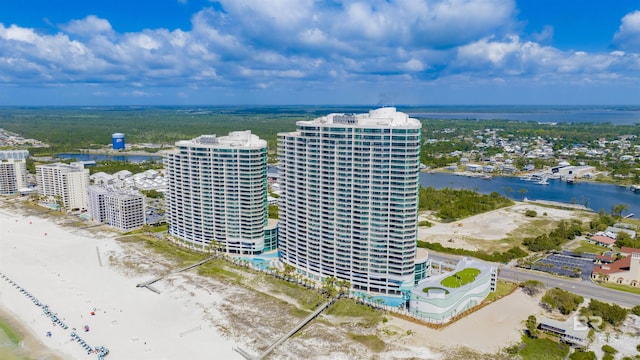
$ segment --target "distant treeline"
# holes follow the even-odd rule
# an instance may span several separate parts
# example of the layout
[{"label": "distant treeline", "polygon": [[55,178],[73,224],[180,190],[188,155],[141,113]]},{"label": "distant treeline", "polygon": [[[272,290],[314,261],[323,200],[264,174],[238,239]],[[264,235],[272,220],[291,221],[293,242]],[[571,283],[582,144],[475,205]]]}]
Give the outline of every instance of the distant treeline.
[{"label": "distant treeline", "polygon": [[196,108],[130,107],[101,108],[0,108],[0,127],[28,138],[33,138],[51,144],[51,149],[32,149],[32,154],[48,153],[104,146],[110,144],[112,134],[116,132],[125,133],[126,143],[147,143],[172,144],[179,140],[190,139],[203,134],[227,135],[231,131],[248,130],[268,141],[270,150],[275,151],[278,132],[295,131],[296,127],[295,122],[299,120],[309,120],[317,117],[317,109],[313,112],[305,112],[302,108],[297,111],[275,108]]}]

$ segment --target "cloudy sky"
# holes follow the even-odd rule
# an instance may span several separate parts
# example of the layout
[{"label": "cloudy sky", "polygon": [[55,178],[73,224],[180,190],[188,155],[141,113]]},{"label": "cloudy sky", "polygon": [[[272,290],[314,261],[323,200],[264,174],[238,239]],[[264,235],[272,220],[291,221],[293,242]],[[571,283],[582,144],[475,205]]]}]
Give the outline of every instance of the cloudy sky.
[{"label": "cloudy sky", "polygon": [[344,104],[423,105],[478,104],[640,104],[640,2],[633,0],[236,0],[207,1],[203,0],[0,0],[0,105],[121,105]]}]

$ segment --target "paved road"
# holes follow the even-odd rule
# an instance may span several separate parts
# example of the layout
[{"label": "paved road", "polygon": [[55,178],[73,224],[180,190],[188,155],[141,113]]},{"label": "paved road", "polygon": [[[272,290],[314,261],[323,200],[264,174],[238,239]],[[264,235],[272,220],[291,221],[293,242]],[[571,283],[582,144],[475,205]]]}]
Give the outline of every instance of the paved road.
[{"label": "paved road", "polygon": [[[640,304],[640,295],[601,287],[588,280],[575,279],[557,276],[542,272],[529,270],[506,266],[502,264],[495,264],[499,266],[499,278],[505,280],[510,281],[521,282],[527,280],[537,280],[543,282],[547,288],[557,287],[578,294],[587,298],[591,298],[610,303],[614,303],[626,307],[633,307]],[[432,260],[443,262],[455,262],[460,259],[460,256],[440,253],[429,250],[429,255]]]}]

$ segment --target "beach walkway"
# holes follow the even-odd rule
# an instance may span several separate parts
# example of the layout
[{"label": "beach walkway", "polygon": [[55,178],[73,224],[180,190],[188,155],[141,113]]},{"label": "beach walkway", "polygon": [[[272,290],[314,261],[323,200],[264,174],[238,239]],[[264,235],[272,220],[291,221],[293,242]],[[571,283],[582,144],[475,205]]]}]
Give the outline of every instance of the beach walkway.
[{"label": "beach walkway", "polygon": [[136,287],[142,288],[143,287],[148,289],[156,293],[160,294],[159,290],[151,286],[154,283],[161,280],[170,275],[182,272],[197,267],[206,263],[218,257],[218,255],[214,255],[198,262],[173,271],[171,271],[163,275],[154,278],[148,281],[137,284]]},{"label": "beach walkway", "polygon": [[333,298],[319,306],[316,310],[303,320],[291,330],[282,336],[278,339],[264,351],[259,355],[255,357],[249,354],[245,351],[239,348],[234,348],[235,351],[239,353],[248,360],[262,360],[278,346],[297,332],[316,317],[330,306],[337,298]]}]

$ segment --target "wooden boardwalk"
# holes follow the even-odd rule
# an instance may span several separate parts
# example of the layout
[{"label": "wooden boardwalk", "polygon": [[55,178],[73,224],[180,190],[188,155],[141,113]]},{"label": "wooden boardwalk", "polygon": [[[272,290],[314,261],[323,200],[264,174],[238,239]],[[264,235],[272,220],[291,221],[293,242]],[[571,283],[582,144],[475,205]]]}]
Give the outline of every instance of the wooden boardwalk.
[{"label": "wooden boardwalk", "polygon": [[205,259],[193,264],[184,267],[173,271],[167,272],[169,273],[154,278],[145,282],[140,283],[135,286],[141,288],[143,287],[148,289],[159,294],[161,294],[159,290],[151,286],[154,283],[161,280],[170,275],[182,272],[204,264],[218,257],[218,255],[214,255]]},{"label": "wooden boardwalk", "polygon": [[248,360],[262,360],[278,346],[292,336],[302,328],[330,306],[330,305],[337,299],[333,298],[319,306],[316,310],[292,329],[288,332],[276,340],[276,341],[260,354],[257,356],[253,356],[248,353],[240,348],[232,348],[239,353]]}]

